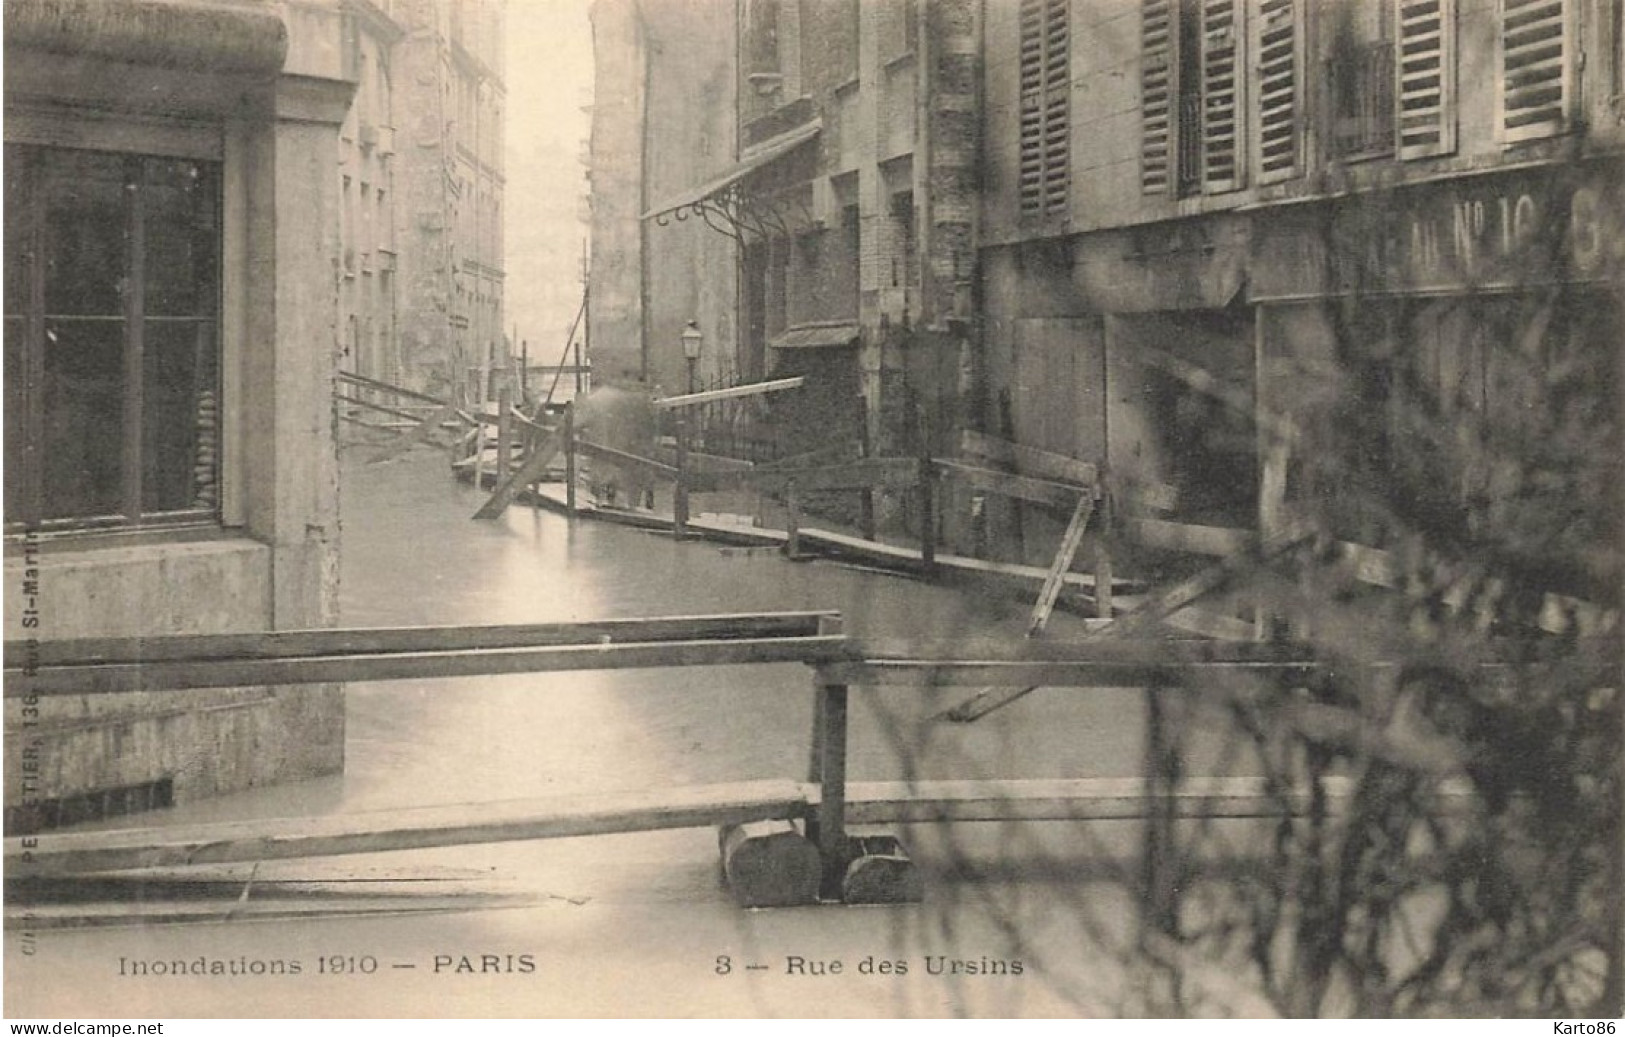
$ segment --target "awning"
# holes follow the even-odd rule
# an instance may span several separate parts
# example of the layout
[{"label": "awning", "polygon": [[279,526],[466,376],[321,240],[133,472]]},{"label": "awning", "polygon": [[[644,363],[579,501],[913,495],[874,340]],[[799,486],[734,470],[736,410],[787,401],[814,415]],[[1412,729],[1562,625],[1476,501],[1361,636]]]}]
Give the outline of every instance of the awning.
[{"label": "awning", "polygon": [[773,349],[802,349],[843,347],[853,345],[859,338],[859,326],[853,322],[819,322],[799,325],[788,329],[771,340],[769,344]]},{"label": "awning", "polygon": [[724,173],[703,185],[671,198],[644,213],[640,219],[647,220],[679,212],[711,199],[731,188],[747,175],[765,166],[818,136],[822,128],[821,118],[809,122],[745,149],[740,159]]}]

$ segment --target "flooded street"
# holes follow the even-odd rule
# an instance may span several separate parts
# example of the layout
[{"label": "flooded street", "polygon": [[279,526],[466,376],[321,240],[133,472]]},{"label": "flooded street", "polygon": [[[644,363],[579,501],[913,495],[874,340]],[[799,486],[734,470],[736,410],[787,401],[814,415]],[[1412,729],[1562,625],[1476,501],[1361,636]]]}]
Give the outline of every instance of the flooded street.
[{"label": "flooded street", "polygon": [[[743,911],[719,881],[716,832],[699,829],[393,852],[207,869],[230,893],[200,906],[202,924],[144,920],[95,928],[52,928],[29,936],[7,931],[8,1010],[17,1015],[300,1016],[946,1016],[1118,1014],[1135,909],[1132,857],[1140,825],[1134,821],[898,826],[926,882],[923,904]],[[806,775],[813,675],[799,663],[351,684],[348,691],[348,762],[344,776],[189,804],[143,817],[150,824],[325,815],[378,809]],[[343,626],[510,623],[733,612],[835,609],[857,634],[892,637],[1020,636],[1030,604],[822,562],[790,563],[771,550],[722,547],[515,507],[494,524],[470,520],[483,495],[450,479],[442,457],[425,452],[398,463],[344,469]],[[1043,690],[970,726],[932,719],[968,689],[852,689],[850,776],[854,779],[1131,776],[1140,773],[1143,703],[1135,689]],[[128,976],[131,963],[197,961],[292,962],[303,971],[278,979]],[[532,972],[458,975],[444,961],[528,955]],[[283,916],[276,900],[303,888],[332,905]],[[373,963],[376,973],[326,974],[326,961]],[[835,974],[801,975],[798,961],[840,962]],[[356,896],[397,898],[349,914]],[[130,910],[167,911],[152,891]],[[1076,634],[1080,621],[1058,614],[1052,629]],[[981,973],[951,973],[952,961],[973,962]],[[873,972],[880,960],[901,962],[904,972]]]},{"label": "flooded street", "polygon": [[[425,455],[397,464],[346,467],[341,624],[348,626],[562,622],[612,618],[803,610],[838,610],[848,631],[862,636],[929,639],[998,635],[1020,637],[1029,605],[825,562],[791,563],[772,550],[728,547],[652,534],[515,506],[494,524],[469,519],[484,497],[449,478],[437,458]],[[722,781],[804,777],[812,702],[810,671],[800,664],[551,674],[350,686],[348,760],[342,800],[348,809]],[[854,779],[1125,776],[1139,773],[1138,693],[1043,691],[974,725],[947,725],[930,718],[968,693],[967,689],[855,691],[852,772]],[[1061,636],[1079,621],[1058,614],[1053,626]]]}]

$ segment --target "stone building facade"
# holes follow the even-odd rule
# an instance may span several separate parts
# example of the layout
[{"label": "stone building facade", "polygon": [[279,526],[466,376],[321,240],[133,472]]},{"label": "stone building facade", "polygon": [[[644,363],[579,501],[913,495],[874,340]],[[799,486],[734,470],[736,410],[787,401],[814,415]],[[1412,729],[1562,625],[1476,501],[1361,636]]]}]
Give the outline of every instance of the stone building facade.
[{"label": "stone building facade", "polygon": [[[5,617],[9,667],[26,656],[29,641],[311,628],[333,620],[337,585],[338,489],[331,396],[338,355],[339,184],[334,175],[339,133],[356,89],[335,49],[301,45],[326,35],[325,12],[152,0],[106,5],[22,0],[5,5],[6,324]],[[5,798],[8,834],[340,770],[345,746],[342,690],[326,686],[26,698],[27,675],[7,670],[25,696],[6,698]]]},{"label": "stone building facade", "polygon": [[1197,526],[1271,528],[1295,488],[1285,462],[1259,444],[1252,413],[1180,392],[1167,363],[1187,364],[1265,410],[1290,413],[1347,342],[1378,343],[1406,328],[1395,384],[1413,375],[1445,398],[1457,395],[1441,378],[1478,386],[1455,419],[1508,421],[1521,404],[1513,387],[1523,376],[1490,359],[1489,340],[1529,335],[1538,300],[1560,290],[1565,314],[1535,350],[1605,358],[1619,344],[1625,43],[1619,0],[1353,0],[1335,5],[1286,0],[1242,4],[1224,0],[1029,0],[987,5],[982,275],[981,420],[992,432],[1106,466],[1120,477],[1170,489],[1177,502],[1161,516]]},{"label": "stone building facade", "polygon": [[684,7],[685,19],[674,19],[667,4],[604,0],[594,15],[598,61],[593,158],[593,327],[595,363],[624,351],[641,377],[669,384],[681,364],[682,320],[696,319],[706,342],[701,368],[743,382],[778,375],[806,375],[805,389],[773,404],[786,452],[868,440],[871,449],[913,449],[922,428],[941,434],[957,421],[976,273],[981,6],[971,1],[725,0]]},{"label": "stone building facade", "polygon": [[290,5],[337,12],[338,22],[327,42],[358,84],[356,100],[342,127],[338,174],[341,201],[340,334],[346,369],[365,376],[473,403],[489,396],[490,372],[507,366],[508,344],[503,335],[503,225],[505,113],[503,6],[502,0],[287,0]]}]

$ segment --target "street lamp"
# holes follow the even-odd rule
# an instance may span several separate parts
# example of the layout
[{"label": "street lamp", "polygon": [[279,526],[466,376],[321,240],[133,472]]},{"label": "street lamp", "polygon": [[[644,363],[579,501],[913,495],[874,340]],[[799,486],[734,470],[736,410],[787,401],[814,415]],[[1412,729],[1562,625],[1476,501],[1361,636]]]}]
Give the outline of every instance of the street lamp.
[{"label": "street lamp", "polygon": [[683,352],[687,365],[688,392],[692,394],[696,391],[697,364],[700,357],[703,335],[695,320],[688,320],[681,333]]}]

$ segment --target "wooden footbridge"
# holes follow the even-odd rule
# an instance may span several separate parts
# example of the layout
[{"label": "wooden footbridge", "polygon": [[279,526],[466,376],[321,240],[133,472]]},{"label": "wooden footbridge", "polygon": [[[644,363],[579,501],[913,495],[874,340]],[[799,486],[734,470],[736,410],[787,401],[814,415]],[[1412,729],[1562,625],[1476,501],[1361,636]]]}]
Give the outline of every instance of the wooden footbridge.
[{"label": "wooden footbridge", "polygon": [[620,620],[567,624],[322,630],[48,642],[35,646],[7,645],[6,698],[257,685],[378,681],[580,670],[797,663],[808,668],[815,707],[808,772],[775,780],[673,788],[643,793],[462,804],[327,816],[13,837],[4,843],[8,878],[70,879],[138,870],[721,825],[725,874],[744,905],[891,901],[918,896],[918,879],[895,839],[849,836],[849,824],[1132,818],[1154,809],[1164,816],[1268,817],[1302,808],[1302,797],[1245,777],[1184,781],[1176,791],[1134,778],[1104,780],[849,782],[847,774],[848,693],[851,685],[939,686],[1196,687],[1225,673],[1296,681],[1317,666],[1301,649],[1266,644],[1125,640],[1065,644],[1039,641],[898,644],[850,638],[834,612],[796,612]]}]

